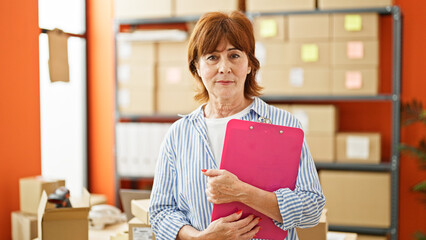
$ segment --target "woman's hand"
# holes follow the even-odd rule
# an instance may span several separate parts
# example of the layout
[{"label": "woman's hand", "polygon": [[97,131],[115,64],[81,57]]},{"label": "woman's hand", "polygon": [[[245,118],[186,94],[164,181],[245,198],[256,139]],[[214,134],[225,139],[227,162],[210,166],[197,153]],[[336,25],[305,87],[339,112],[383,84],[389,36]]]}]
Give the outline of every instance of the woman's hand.
[{"label": "woman's hand", "polygon": [[260,222],[261,218],[250,215],[245,218],[241,219],[242,211],[238,211],[238,212],[222,218],[220,218],[212,222],[204,231],[200,232],[199,238],[202,239],[238,240],[243,240],[250,239],[254,238],[257,233],[260,229],[260,226],[255,226]]},{"label": "woman's hand", "polygon": [[207,181],[207,185],[206,192],[208,201],[214,204],[219,204],[232,202],[236,201],[243,202],[244,197],[246,197],[246,191],[244,191],[247,186],[247,184],[239,180],[238,177],[228,171],[224,170],[211,169],[207,170],[203,169],[202,171],[204,175],[208,177]]}]

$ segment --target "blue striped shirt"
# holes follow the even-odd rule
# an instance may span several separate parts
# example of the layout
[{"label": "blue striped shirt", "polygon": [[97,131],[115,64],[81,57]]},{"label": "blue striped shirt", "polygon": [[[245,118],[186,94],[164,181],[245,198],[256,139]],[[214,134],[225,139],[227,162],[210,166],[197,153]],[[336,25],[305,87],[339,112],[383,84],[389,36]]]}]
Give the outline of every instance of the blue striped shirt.
[{"label": "blue striped shirt", "polygon": [[[157,164],[149,209],[150,221],[157,240],[168,239],[175,239],[180,229],[185,225],[190,225],[200,231],[207,228],[211,220],[213,204],[208,201],[205,191],[207,178],[201,173],[201,169],[218,169],[219,167],[214,159],[212,150],[209,143],[203,109],[199,108],[175,122],[171,127],[163,142]],[[287,188],[278,189],[275,193],[277,197],[279,207],[284,223],[274,222],[278,227],[288,231],[287,240],[297,240],[296,227],[304,228],[316,225],[320,218],[322,210],[325,204],[325,200],[314,163],[305,140],[302,150],[298,176],[295,189],[292,191]],[[258,98],[254,98],[254,102],[248,114],[243,116],[241,120],[257,121],[259,117],[269,118],[273,124],[301,128],[299,121],[287,111],[269,105]]]}]

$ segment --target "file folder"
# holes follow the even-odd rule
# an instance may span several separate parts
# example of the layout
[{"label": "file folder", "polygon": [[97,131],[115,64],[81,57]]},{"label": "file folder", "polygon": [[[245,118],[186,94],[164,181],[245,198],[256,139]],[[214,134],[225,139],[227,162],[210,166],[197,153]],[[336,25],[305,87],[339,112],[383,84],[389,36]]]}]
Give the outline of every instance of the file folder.
[{"label": "file folder", "polygon": [[[242,181],[264,190],[272,192],[281,188],[288,188],[293,191],[296,184],[303,142],[304,134],[301,129],[276,125],[272,124],[233,119],[228,122],[225,137],[220,168],[227,170],[235,175]],[[257,225],[261,226],[261,230],[256,234],[256,238],[265,239],[284,239],[287,235],[287,231],[281,229],[275,225],[272,219],[257,211],[239,202],[233,202],[222,204],[213,204],[212,221],[229,215],[236,212],[241,209],[243,210],[242,218],[246,217],[251,214],[262,218],[262,221]]]}]

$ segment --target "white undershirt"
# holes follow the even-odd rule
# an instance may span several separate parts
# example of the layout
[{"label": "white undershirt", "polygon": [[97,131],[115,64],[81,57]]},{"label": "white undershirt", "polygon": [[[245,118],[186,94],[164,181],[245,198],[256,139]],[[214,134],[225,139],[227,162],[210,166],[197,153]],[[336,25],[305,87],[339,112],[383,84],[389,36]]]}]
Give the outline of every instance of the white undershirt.
[{"label": "white undershirt", "polygon": [[215,161],[217,162],[218,166],[220,166],[221,159],[224,141],[226,130],[226,126],[229,120],[234,119],[241,119],[245,114],[249,113],[250,110],[253,103],[247,107],[240,112],[228,117],[222,118],[215,118],[211,119],[209,118],[205,118],[206,123],[207,127],[207,133],[213,152]]}]

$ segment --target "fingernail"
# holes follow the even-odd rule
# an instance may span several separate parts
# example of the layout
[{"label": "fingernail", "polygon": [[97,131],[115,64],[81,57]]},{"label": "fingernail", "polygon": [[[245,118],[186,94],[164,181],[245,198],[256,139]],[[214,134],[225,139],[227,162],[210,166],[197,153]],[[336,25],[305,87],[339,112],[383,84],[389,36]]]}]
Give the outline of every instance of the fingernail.
[{"label": "fingernail", "polygon": [[263,218],[259,218],[259,223],[262,219]]},{"label": "fingernail", "polygon": [[241,214],[243,210],[240,210],[236,212],[238,216],[239,215]]},{"label": "fingernail", "polygon": [[202,172],[206,172],[208,170],[206,169],[201,169]]},{"label": "fingernail", "polygon": [[254,234],[253,238],[257,238],[256,234],[255,236]]}]

